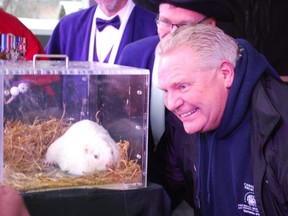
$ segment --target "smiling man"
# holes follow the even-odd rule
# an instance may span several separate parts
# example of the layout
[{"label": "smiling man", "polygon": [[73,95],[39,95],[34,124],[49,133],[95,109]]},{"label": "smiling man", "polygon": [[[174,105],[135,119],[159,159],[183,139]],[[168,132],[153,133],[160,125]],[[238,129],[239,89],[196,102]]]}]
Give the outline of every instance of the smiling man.
[{"label": "smiling man", "polygon": [[[177,206],[182,199],[184,194],[181,192],[177,193],[169,187],[166,187],[166,183],[167,179],[163,179],[159,174],[159,169],[163,170],[169,167],[165,165],[164,168],[160,165],[161,168],[157,167],[164,161],[159,158],[166,158],[166,148],[170,149],[169,141],[164,141],[169,138],[162,134],[165,129],[165,119],[167,111],[164,107],[163,102],[163,94],[156,89],[157,77],[157,73],[153,71],[156,66],[157,68],[157,61],[155,61],[155,49],[160,40],[161,40],[181,26],[193,24],[205,23],[214,26],[216,25],[217,21],[233,21],[234,17],[233,13],[223,4],[216,0],[150,0],[159,5],[159,13],[156,20],[158,35],[145,38],[127,45],[124,49],[119,59],[119,64],[140,68],[149,69],[151,73],[151,86],[150,109],[149,118],[148,157],[148,177],[149,181],[157,182],[165,187],[172,199],[172,204],[173,208]],[[158,146],[156,154],[154,151],[157,145],[162,138],[161,146]]]},{"label": "smiling man", "polygon": [[[171,53],[161,57],[161,61],[159,63],[159,78],[158,84],[160,88],[165,90],[164,98],[164,102],[167,108],[177,116],[182,122],[186,132],[190,134],[201,132],[213,131],[219,126],[232,83],[234,74],[229,74],[229,70],[235,65],[235,60],[233,64],[223,61],[220,65],[214,64],[210,65],[206,63],[202,63],[205,56],[195,52],[191,54],[190,50],[185,48],[183,44],[183,48],[177,55],[175,59],[176,51],[172,51]],[[236,45],[230,49],[234,48],[234,53],[236,56],[237,52]],[[217,73],[220,68],[223,72],[221,73]],[[207,46],[204,42],[203,47]],[[193,72],[193,76],[189,75]]]},{"label": "smiling man", "polygon": [[246,41],[242,39],[233,39],[217,27],[203,24],[182,27],[162,39],[156,50],[156,56],[159,60],[158,75],[158,87],[164,91],[164,103],[172,114],[167,118],[166,137],[170,136],[163,160],[164,179],[167,179],[169,187],[179,190],[184,191],[186,201],[200,209],[201,215],[217,216],[246,215],[288,215],[288,189],[287,185],[288,179],[288,139],[287,135],[288,125],[288,102],[284,99],[288,93],[288,86],[282,82],[278,74],[271,66],[264,56],[257,51]]}]

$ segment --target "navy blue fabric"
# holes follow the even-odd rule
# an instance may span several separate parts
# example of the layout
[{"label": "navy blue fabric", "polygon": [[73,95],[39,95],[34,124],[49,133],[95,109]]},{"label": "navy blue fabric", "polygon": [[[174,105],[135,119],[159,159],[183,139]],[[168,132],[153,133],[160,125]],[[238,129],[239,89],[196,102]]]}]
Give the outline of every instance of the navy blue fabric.
[{"label": "navy blue fabric", "polygon": [[[248,205],[244,203],[246,194],[249,193],[254,197],[254,190],[249,191],[247,188],[251,187],[250,189],[254,187],[252,171],[252,162],[250,145],[251,121],[250,100],[254,87],[263,73],[267,70],[276,75],[273,69],[271,69],[265,57],[257,52],[244,40],[238,40],[241,51],[241,56],[237,63],[235,70],[235,75],[232,87],[230,91],[224,114],[220,125],[217,130],[210,133],[200,134],[199,144],[200,152],[200,184],[201,206],[203,215],[215,216],[220,215],[226,216],[233,215],[247,215],[241,206]],[[260,213],[255,208],[251,213]]]},{"label": "navy blue fabric", "polygon": [[[250,100],[254,87],[262,75],[266,71],[270,71],[273,76],[278,74],[272,69],[263,55],[259,55],[245,40],[237,40],[241,50],[241,56],[237,63],[235,70],[235,75],[221,123],[217,130],[209,133],[200,134],[199,144],[200,154],[200,185],[201,209],[203,215],[216,216],[247,215],[241,206],[245,205],[250,206],[245,202],[245,197],[248,193],[254,196],[253,185],[252,164],[250,144],[250,133],[251,121]],[[251,213],[259,213],[255,208]]]},{"label": "navy blue fabric", "polygon": [[155,50],[160,40],[158,36],[156,35],[154,36],[148,37],[129,44],[124,48],[119,59],[119,64],[122,65],[140,68],[147,69],[152,73],[154,64],[155,56]]}]

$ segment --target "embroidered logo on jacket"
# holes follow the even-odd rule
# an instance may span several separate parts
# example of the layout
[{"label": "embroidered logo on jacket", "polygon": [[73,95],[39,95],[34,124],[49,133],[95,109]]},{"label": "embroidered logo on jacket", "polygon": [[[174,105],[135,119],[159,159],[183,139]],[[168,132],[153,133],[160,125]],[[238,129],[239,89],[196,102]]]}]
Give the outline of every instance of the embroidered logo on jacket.
[{"label": "embroidered logo on jacket", "polygon": [[244,211],[242,212],[248,214],[253,215],[260,216],[259,211],[256,204],[256,201],[254,193],[254,186],[250,184],[246,183],[244,183],[244,192],[245,190],[244,201],[243,199],[244,203],[242,204],[238,204],[238,209]]}]

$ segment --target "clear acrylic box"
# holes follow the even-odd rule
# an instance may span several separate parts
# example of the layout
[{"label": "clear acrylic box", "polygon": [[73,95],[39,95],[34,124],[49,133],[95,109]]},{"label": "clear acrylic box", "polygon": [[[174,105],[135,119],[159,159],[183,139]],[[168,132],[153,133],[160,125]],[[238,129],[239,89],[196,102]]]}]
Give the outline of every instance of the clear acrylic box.
[{"label": "clear acrylic box", "polygon": [[[1,152],[0,181],[12,187],[21,192],[44,191],[57,189],[82,188],[133,189],[147,187],[147,160],[149,89],[149,71],[147,70],[116,65],[110,65],[93,62],[73,62],[58,60],[43,60],[44,56],[38,55],[42,60],[36,61],[36,57],[31,61],[0,61],[0,79],[2,95],[0,101],[3,106],[0,117],[1,122],[0,127],[1,135],[0,148]],[[50,154],[46,153],[50,147]],[[90,123],[85,126],[83,122]]]}]

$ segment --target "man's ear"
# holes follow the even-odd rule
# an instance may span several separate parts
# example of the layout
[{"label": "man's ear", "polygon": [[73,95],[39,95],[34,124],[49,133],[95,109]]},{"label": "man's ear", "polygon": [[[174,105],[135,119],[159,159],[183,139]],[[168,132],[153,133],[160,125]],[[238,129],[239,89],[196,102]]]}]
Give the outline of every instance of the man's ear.
[{"label": "man's ear", "polygon": [[216,21],[213,17],[210,23],[212,26],[216,26]]},{"label": "man's ear", "polygon": [[232,64],[227,60],[222,60],[220,65],[219,67],[219,71],[223,77],[224,81],[224,86],[225,84],[226,88],[231,88],[234,78],[234,68]]}]

